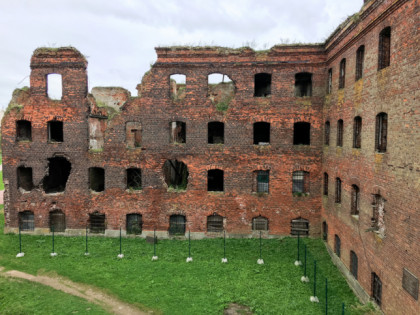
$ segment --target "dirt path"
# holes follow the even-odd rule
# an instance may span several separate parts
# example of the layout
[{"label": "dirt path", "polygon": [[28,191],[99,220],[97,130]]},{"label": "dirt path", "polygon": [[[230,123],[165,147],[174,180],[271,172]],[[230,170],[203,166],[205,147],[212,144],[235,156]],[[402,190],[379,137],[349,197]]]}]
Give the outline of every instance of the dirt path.
[{"label": "dirt path", "polygon": [[76,283],[61,277],[53,277],[42,275],[37,275],[37,276],[14,270],[7,271],[5,272],[3,267],[0,267],[0,275],[8,277],[18,278],[42,284],[72,295],[85,299],[90,302],[97,304],[102,307],[107,311],[114,314],[129,315],[135,315],[154,314],[154,311],[144,312],[131,305],[121,301],[114,297],[103,292],[96,288],[84,284]]}]

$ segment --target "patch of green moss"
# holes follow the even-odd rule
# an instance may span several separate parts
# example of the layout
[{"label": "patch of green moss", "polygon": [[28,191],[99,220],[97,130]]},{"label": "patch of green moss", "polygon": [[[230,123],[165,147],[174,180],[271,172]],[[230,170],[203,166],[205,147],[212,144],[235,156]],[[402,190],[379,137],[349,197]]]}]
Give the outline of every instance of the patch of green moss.
[{"label": "patch of green moss", "polygon": [[217,111],[225,113],[228,110],[230,102],[231,102],[232,98],[231,98],[222,99],[222,100],[216,104],[216,109]]},{"label": "patch of green moss", "polygon": [[119,114],[119,111],[118,111],[114,108],[105,104],[105,103],[98,101],[97,100],[96,105],[100,108],[105,108],[107,112],[108,120],[112,120],[115,116]]},{"label": "patch of green moss", "polygon": [[6,115],[10,113],[11,111],[15,110],[19,113],[23,107],[23,105],[18,104],[10,102],[6,110],[4,115]]}]

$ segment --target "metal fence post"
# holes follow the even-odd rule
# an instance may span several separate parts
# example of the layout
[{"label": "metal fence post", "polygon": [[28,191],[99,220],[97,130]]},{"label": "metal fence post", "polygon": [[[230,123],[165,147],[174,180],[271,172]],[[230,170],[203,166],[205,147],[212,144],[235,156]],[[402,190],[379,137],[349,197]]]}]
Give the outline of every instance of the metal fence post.
[{"label": "metal fence post", "polygon": [[51,226],[52,230],[52,253],[55,253],[54,246],[54,225]]},{"label": "metal fence post", "polygon": [[305,243],[304,247],[305,251],[304,252],[304,275],[306,279],[307,276],[307,269],[306,271],[307,265],[307,247]]},{"label": "metal fence post", "polygon": [[22,249],[21,238],[21,228],[19,224],[19,253],[22,253]]},{"label": "metal fence post", "polygon": [[154,230],[154,243],[153,241],[154,247],[154,256],[156,256],[156,227]]},{"label": "metal fence post", "polygon": [[314,260],[314,281],[313,292],[313,296],[316,297],[316,260]]},{"label": "metal fence post", "polygon": [[86,225],[86,231],[85,244],[86,242],[85,246],[86,244],[85,249],[85,254],[88,254],[88,228]]},{"label": "metal fence post", "polygon": [[325,310],[326,308],[325,314],[327,315],[328,313],[328,281],[326,277],[325,282]]},{"label": "metal fence post", "polygon": [[121,226],[120,229],[120,256],[122,253],[122,237]]}]

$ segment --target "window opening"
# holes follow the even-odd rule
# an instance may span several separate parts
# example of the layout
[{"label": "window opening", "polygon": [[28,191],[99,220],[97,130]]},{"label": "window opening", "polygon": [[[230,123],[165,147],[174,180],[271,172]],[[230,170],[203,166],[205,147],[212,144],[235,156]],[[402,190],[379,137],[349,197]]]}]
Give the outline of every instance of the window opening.
[{"label": "window opening", "polygon": [[362,122],[362,118],[359,116],[358,116],[354,118],[354,123],[353,142],[353,148],[361,148],[361,140]]},{"label": "window opening", "polygon": [[328,69],[328,75],[327,90],[327,94],[330,94],[332,91],[332,68]]},{"label": "window opening", "polygon": [[54,232],[65,232],[66,226],[65,214],[60,210],[54,210],[49,213],[49,223],[50,229],[52,232],[52,227],[54,227]]},{"label": "window opening", "polygon": [[18,120],[20,121],[16,121],[16,140],[19,141],[32,141],[31,132],[31,122],[26,120]]},{"label": "window opening", "polygon": [[391,53],[390,54],[391,46],[391,27],[386,27],[380,32],[379,37],[379,41],[378,62],[378,70],[380,70],[389,66],[390,65],[390,61]]},{"label": "window opening", "polygon": [[325,121],[324,138],[324,144],[328,146],[330,142],[330,123],[328,120],[326,123]]},{"label": "window opening", "polygon": [[310,145],[310,123],[306,122],[298,122],[294,123],[294,129],[293,144],[296,145]]},{"label": "window opening", "polygon": [[270,123],[264,122],[257,122],[253,124],[253,129],[254,139],[253,143],[257,145],[268,145],[270,142]]},{"label": "window opening", "polygon": [[377,274],[373,272],[371,278],[372,276],[372,297],[376,303],[380,306],[381,304],[382,283],[382,282]]},{"label": "window opening", "polygon": [[328,226],[327,222],[324,221],[322,224],[323,235],[323,239],[324,241],[328,241]]},{"label": "window opening", "polygon": [[185,216],[181,215],[171,215],[170,218],[169,235],[185,235],[186,224],[186,220]]},{"label": "window opening", "polygon": [[65,190],[67,181],[71,171],[71,163],[64,157],[54,157],[48,159],[48,174],[44,177],[43,182],[44,191],[47,193],[51,193],[62,192]]},{"label": "window opening", "polygon": [[328,196],[328,182],[329,178],[327,173],[324,173],[324,185],[323,194],[326,196]]},{"label": "window opening", "polygon": [[61,121],[49,121],[48,124],[48,141],[53,142],[63,142],[63,122]]},{"label": "window opening", "polygon": [[254,181],[255,185],[253,191],[259,193],[269,193],[269,171],[265,170],[257,170],[259,171],[254,171]]},{"label": "window opening", "polygon": [[356,72],[355,79],[356,81],[362,78],[363,76],[364,57],[365,46],[363,45],[359,47],[356,53]]},{"label": "window opening", "polygon": [[337,121],[337,142],[336,144],[338,147],[342,147],[343,145],[343,120],[341,119]]},{"label": "window opening", "polygon": [[102,214],[98,212],[94,212],[94,213],[89,214],[89,227],[90,233],[105,233],[106,225],[105,214]]},{"label": "window opening", "polygon": [[171,143],[186,143],[186,123],[184,122],[176,121],[170,123],[171,134],[171,138],[170,139]]},{"label": "window opening", "polygon": [[23,231],[33,231],[34,229],[34,214],[32,211],[26,210],[27,211],[19,212],[18,217],[20,230]]},{"label": "window opening", "polygon": [[103,150],[104,142],[104,135],[106,128],[107,124],[107,120],[105,119],[100,118],[96,117],[89,117],[88,119],[89,133],[89,150],[96,150],[100,151]]},{"label": "window opening", "polygon": [[172,188],[178,190],[186,190],[188,183],[188,178],[189,174],[187,165],[182,162],[175,160],[167,160],[163,166],[163,170],[164,178],[168,188]]},{"label": "window opening", "polygon": [[171,75],[170,76],[170,96],[172,100],[176,101],[184,99],[186,95],[186,75],[182,74],[173,74]]},{"label": "window opening", "polygon": [[215,214],[214,214],[207,217],[207,232],[222,232],[223,230],[223,217],[219,215]]},{"label": "window opening", "polygon": [[292,188],[292,192],[296,194],[303,193],[309,193],[309,172],[303,171],[295,171],[293,172],[292,181],[293,183]]},{"label": "window opening", "polygon": [[305,219],[298,217],[300,218],[294,219],[291,222],[291,235],[293,236],[297,236],[298,234],[301,236],[308,236],[309,234],[309,221]]},{"label": "window opening", "polygon": [[335,243],[334,250],[335,254],[339,257],[341,256],[341,241],[338,235],[336,233],[335,236]]},{"label": "window opening", "polygon": [[376,116],[375,140],[375,147],[376,151],[382,153],[386,152],[387,142],[387,114],[382,112]]},{"label": "window opening", "polygon": [[17,168],[17,177],[18,189],[20,188],[26,191],[29,191],[33,189],[33,185],[32,168],[28,167],[21,166]]},{"label": "window opening", "polygon": [[208,170],[207,183],[208,191],[224,191],[224,185],[223,180],[224,174],[223,170],[218,169],[214,169],[212,170]]},{"label": "window opening", "polygon": [[385,236],[385,223],[384,219],[385,209],[385,204],[386,200],[379,194],[374,194],[373,197],[372,205],[373,209],[373,215],[371,219],[371,226],[375,232],[376,230],[380,236]]},{"label": "window opening", "polygon": [[341,89],[345,87],[345,80],[346,64],[346,60],[345,58],[341,60],[340,65],[339,82],[339,89]]},{"label": "window opening", "polygon": [[357,185],[352,185],[351,196],[351,214],[354,215],[359,215],[360,193],[360,191]]},{"label": "window opening", "polygon": [[211,144],[223,144],[224,142],[224,123],[220,122],[209,122],[208,125],[208,143]]},{"label": "window opening", "polygon": [[264,217],[260,216],[253,218],[252,223],[252,230],[257,231],[268,231],[268,219]]},{"label": "window opening", "polygon": [[131,234],[140,235],[142,232],[142,223],[143,225],[142,219],[142,215],[140,214],[133,213],[131,214],[127,214],[126,217],[126,230],[127,234]]},{"label": "window opening", "polygon": [[141,170],[138,168],[131,168],[127,169],[127,189],[140,190],[142,189],[142,181]]},{"label": "window opening", "polygon": [[312,74],[310,73],[297,73],[295,76],[295,96],[299,97],[312,96]]},{"label": "window opening", "polygon": [[100,192],[104,191],[105,185],[105,171],[103,168],[97,167],[93,167],[89,168],[89,189],[96,192]]},{"label": "window opening", "polygon": [[222,105],[223,104],[229,104],[230,100],[234,97],[235,93],[235,86],[234,82],[230,79],[228,75],[219,73],[214,73],[209,75],[208,76],[208,96],[213,103]]},{"label": "window opening", "polygon": [[357,281],[358,275],[358,258],[355,252],[354,251],[350,251],[350,271],[351,273]]},{"label": "window opening", "polygon": [[255,74],[254,81],[254,96],[257,97],[265,97],[271,95],[271,74],[265,73],[257,73],[259,74]]},{"label": "window opening", "polygon": [[128,148],[137,148],[141,147],[142,139],[142,130],[141,123],[139,122],[127,122],[126,125],[126,143]]},{"label": "window opening", "polygon": [[62,76],[59,74],[48,74],[47,77],[47,94],[50,99],[57,100],[61,100],[62,98]]},{"label": "window opening", "polygon": [[336,182],[335,197],[335,203],[341,203],[341,180],[340,178],[336,178]]}]

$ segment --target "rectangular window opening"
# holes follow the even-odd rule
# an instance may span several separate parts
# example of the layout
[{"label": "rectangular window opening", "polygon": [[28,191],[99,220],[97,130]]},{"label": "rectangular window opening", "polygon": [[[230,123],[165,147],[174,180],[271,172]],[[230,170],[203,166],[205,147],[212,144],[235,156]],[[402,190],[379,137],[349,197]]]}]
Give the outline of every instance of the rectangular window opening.
[{"label": "rectangular window opening", "polygon": [[53,142],[63,142],[63,122],[61,121],[49,121],[48,124],[48,141]]},{"label": "rectangular window opening", "polygon": [[96,167],[92,167],[90,168],[89,169],[89,188],[93,191],[97,192],[101,192],[104,191],[105,185],[105,170],[102,168]]}]

